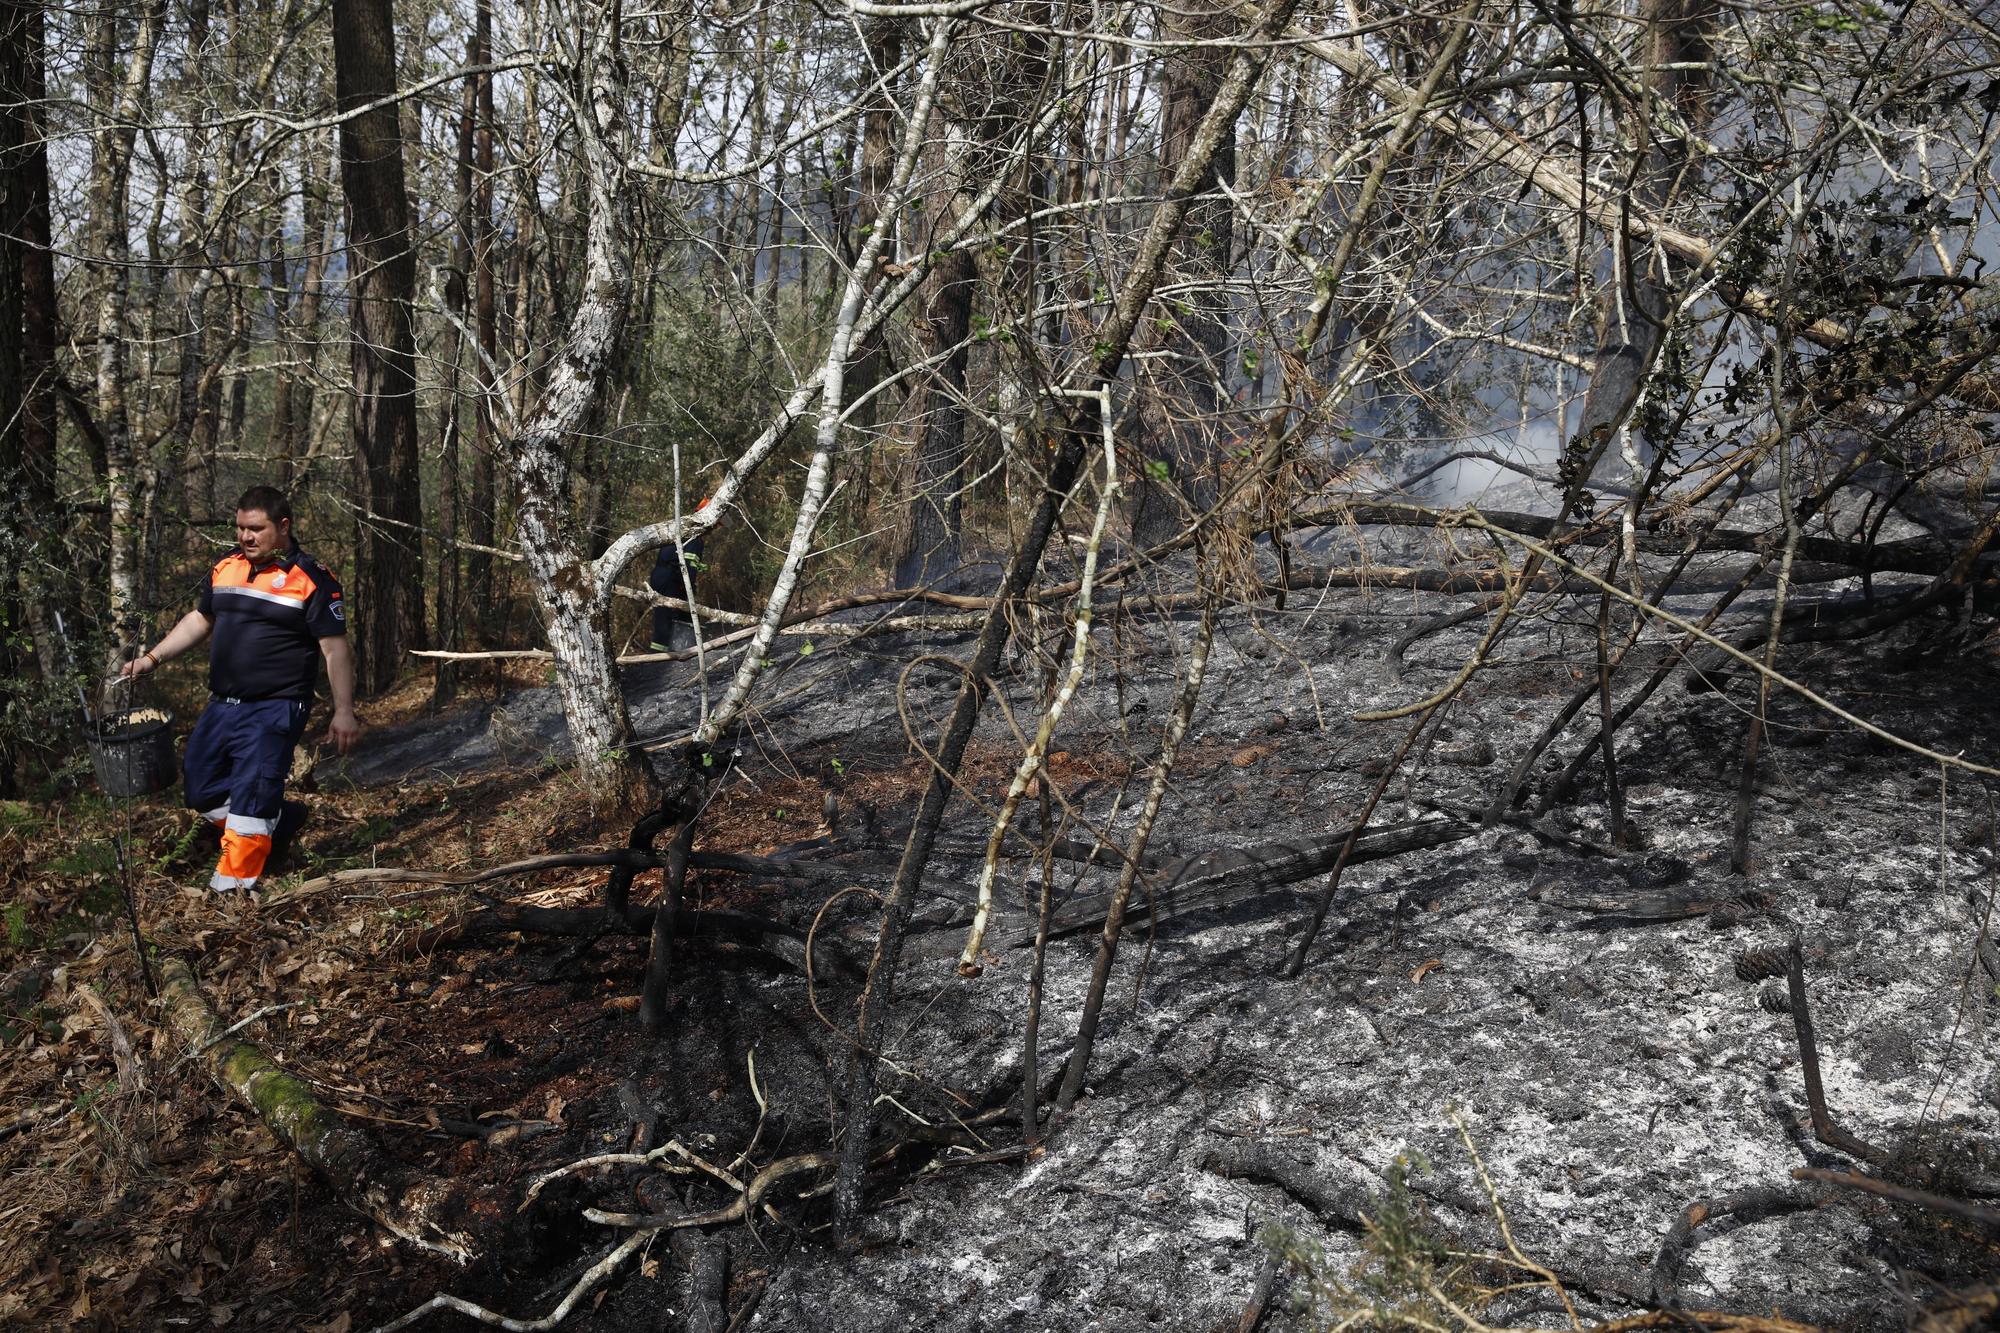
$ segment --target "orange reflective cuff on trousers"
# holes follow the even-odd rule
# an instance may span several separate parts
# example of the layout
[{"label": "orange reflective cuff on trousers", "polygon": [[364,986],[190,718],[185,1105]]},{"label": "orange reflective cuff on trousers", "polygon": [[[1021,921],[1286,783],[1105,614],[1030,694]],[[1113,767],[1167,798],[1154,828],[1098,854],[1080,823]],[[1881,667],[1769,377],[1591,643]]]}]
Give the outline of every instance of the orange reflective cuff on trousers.
[{"label": "orange reflective cuff on trousers", "polygon": [[254,818],[231,814],[225,819],[220,857],[209,887],[219,891],[255,888],[262,875],[272,850],[275,820]]},{"label": "orange reflective cuff on trousers", "polygon": [[189,739],[182,767],[187,800],[192,808],[223,825],[222,853],[210,886],[219,891],[255,888],[266,868],[283,808],[283,785],[308,709],[305,701],[211,698]]}]

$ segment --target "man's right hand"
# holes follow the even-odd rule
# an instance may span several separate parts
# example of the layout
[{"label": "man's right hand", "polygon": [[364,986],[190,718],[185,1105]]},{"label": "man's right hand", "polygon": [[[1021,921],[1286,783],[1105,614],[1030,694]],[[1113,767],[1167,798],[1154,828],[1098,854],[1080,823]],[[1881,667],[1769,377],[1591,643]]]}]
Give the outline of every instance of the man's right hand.
[{"label": "man's right hand", "polygon": [[352,709],[336,707],[331,721],[329,734],[339,754],[344,755],[350,753],[358,742],[362,732],[362,727]]},{"label": "man's right hand", "polygon": [[140,656],[124,664],[119,671],[119,677],[130,679],[148,673],[157,667],[159,660],[150,653],[142,653]]}]

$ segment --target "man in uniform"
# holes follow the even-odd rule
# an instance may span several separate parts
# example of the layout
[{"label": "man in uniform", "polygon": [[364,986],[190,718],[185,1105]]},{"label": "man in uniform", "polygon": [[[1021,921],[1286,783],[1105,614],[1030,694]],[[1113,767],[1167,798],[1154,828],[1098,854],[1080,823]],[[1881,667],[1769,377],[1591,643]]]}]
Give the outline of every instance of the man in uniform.
[{"label": "man in uniform", "polygon": [[[698,573],[704,566],[700,556],[705,538],[697,536],[682,543],[663,545],[658,551],[655,564],[648,580],[649,587],[659,595],[692,602],[693,594],[684,573]],[[650,647],[653,652],[683,651],[695,647],[697,640],[694,618],[688,610],[655,606]],[[708,507],[711,497],[703,497],[694,512],[699,513]]]},{"label": "man in uniform", "polygon": [[283,799],[283,785],[307,718],[321,658],[325,661],[334,705],[330,734],[340,753],[349,752],[361,732],[353,707],[354,677],[341,588],[331,573],[292,538],[290,504],[281,491],[256,485],[239,498],[234,519],[239,547],[213,566],[197,603],[155,647],[124,666],[122,674],[136,678],[210,637],[210,699],[189,740],[182,768],[187,802],[222,831],[221,856],[209,886],[218,892],[255,889],[276,844],[288,842],[305,816],[305,806]]},{"label": "man in uniform", "polygon": [[[684,561],[688,573],[698,570],[703,539],[698,537],[681,544],[668,544],[659,549],[654,567],[648,579],[649,587],[659,595],[692,602],[692,594],[683,575]],[[688,610],[661,606],[654,608],[650,648],[654,652],[682,651],[694,647],[697,641],[693,617]]]}]

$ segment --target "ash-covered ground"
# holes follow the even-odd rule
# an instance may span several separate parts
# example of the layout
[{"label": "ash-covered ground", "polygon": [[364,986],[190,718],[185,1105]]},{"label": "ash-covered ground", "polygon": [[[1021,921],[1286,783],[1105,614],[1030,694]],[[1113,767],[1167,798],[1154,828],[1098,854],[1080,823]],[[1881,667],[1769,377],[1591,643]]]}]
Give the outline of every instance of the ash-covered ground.
[{"label": "ash-covered ground", "polygon": [[[689,1243],[568,1328],[684,1327],[727,1249],[727,1310],[753,1329],[1236,1329],[1271,1254],[1268,1227],[1320,1248],[1330,1278],[1358,1276],[1400,1158],[1420,1227],[1454,1249],[1499,1248],[1493,1205],[1451,1120],[1461,1118],[1523,1252],[1561,1277],[1584,1317],[1616,1317],[1652,1303],[1661,1241],[1691,1202],[1784,1189],[1802,1206],[1700,1226],[1670,1294],[1684,1308],[1760,1312],[1853,1329],[1897,1326],[1941,1289],[2000,1271],[2000,1236],[1789,1176],[1796,1167],[1859,1164],[1812,1140],[1793,1027],[1734,974],[1741,951],[1799,940],[1830,1110],[1843,1129],[1893,1153],[1995,1175],[2000,1139],[1995,980],[1975,960],[1981,902],[1995,881],[1993,800],[1977,779],[1870,736],[1779,690],[1759,768],[1750,876],[1729,872],[1730,820],[1755,685],[1692,692],[1675,678],[1617,736],[1634,847],[1612,847],[1601,764],[1587,765],[1575,795],[1536,820],[1532,797],[1595,731],[1593,704],[1530,779],[1527,818],[1349,871],[1301,976],[1280,975],[1326,877],[1130,923],[1086,1095],[1030,1159],[887,1174],[860,1235],[836,1245],[822,1212],[781,1190],[783,1218]],[[1340,588],[1224,614],[1208,684],[1151,850],[1162,857],[1308,841],[1349,826],[1408,722],[1356,723],[1356,711],[1420,700],[1449,681],[1485,631],[1481,617],[1420,641],[1398,671],[1389,649],[1409,627],[1475,600],[1470,596]],[[847,1044],[812,1013],[798,974],[711,966],[694,955],[674,1034],[609,1070],[575,1154],[651,1115],[656,1135],[735,1154],[760,1120],[744,1071],[752,1051],[767,1111],[753,1161],[826,1146]],[[903,725],[931,745],[957,682],[946,671],[913,672],[899,707],[898,673],[920,651],[964,654],[965,637],[784,640],[766,704],[740,738],[735,785],[816,775],[841,805],[836,847],[876,858],[848,882],[885,888],[916,789],[866,779],[921,769]],[[884,1137],[1018,1093],[1030,950],[1019,946],[1039,884],[1029,857],[1006,861],[993,958],[973,980],[952,968],[991,816],[959,798],[924,886],[882,1083]],[[1374,824],[1476,814],[1595,660],[1596,600],[1537,600],[1393,787]],[[1086,679],[1057,731],[1051,775],[1074,811],[1066,836],[1126,835],[1196,627],[1192,615],[1101,614]],[[1918,744],[1987,763],[2000,758],[1994,651],[1938,617],[1866,641],[1785,650],[1779,667],[1846,708]],[[561,720],[546,690],[374,743],[346,771],[362,784],[560,753]],[[1051,942],[1038,1061],[1045,1081],[1068,1054],[1097,936],[1088,929]],[[684,733],[700,692],[687,666],[635,671],[633,709],[642,734]],[[974,751],[990,760],[973,785],[990,811],[1020,750],[1005,714],[989,705]],[[876,908],[850,893],[821,927],[830,952],[867,959]],[[1014,653],[1003,688],[1019,728],[1031,729],[1047,665],[1031,651]],[[1565,1324],[1558,1300],[1542,1289],[1503,1297],[1483,1310],[1489,1323]],[[1368,555],[1385,564],[1436,562],[1429,539],[1366,532]],[[769,898],[758,909],[805,928],[832,889],[822,883]],[[1068,903],[1105,890],[1113,872],[1056,861],[1052,891]],[[625,1179],[551,1190],[537,1208],[566,1209],[631,1193]],[[1359,555],[1352,532],[1302,545],[1300,561],[1346,566]],[[1671,631],[1650,630],[1618,687],[1629,690],[1667,653]],[[820,1011],[851,1024],[852,976],[820,975]],[[651,1204],[697,1210],[715,1201],[678,1177]],[[1263,1328],[1305,1328],[1281,1281]],[[1770,615],[1760,592],[1723,622],[1734,631]],[[1019,1123],[980,1131],[995,1150],[1022,1142]],[[1185,568],[1152,579],[1155,592],[1189,591]],[[1799,599],[1859,595],[1831,584],[1795,592]],[[1016,825],[1032,843],[1041,818],[1031,804]]]}]

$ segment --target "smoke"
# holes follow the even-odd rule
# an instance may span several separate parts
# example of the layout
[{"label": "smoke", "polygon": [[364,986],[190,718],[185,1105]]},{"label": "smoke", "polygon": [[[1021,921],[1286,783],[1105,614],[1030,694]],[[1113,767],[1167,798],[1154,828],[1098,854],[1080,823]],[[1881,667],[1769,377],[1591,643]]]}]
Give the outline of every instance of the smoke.
[{"label": "smoke", "polygon": [[1529,474],[1552,476],[1563,444],[1554,423],[1546,418],[1533,418],[1521,429],[1472,437],[1455,442],[1436,452],[1423,466],[1430,466],[1442,459],[1453,459],[1420,482],[1427,498],[1441,505],[1500,505],[1518,508],[1534,508],[1532,501],[1553,489],[1548,483],[1534,480]]}]

